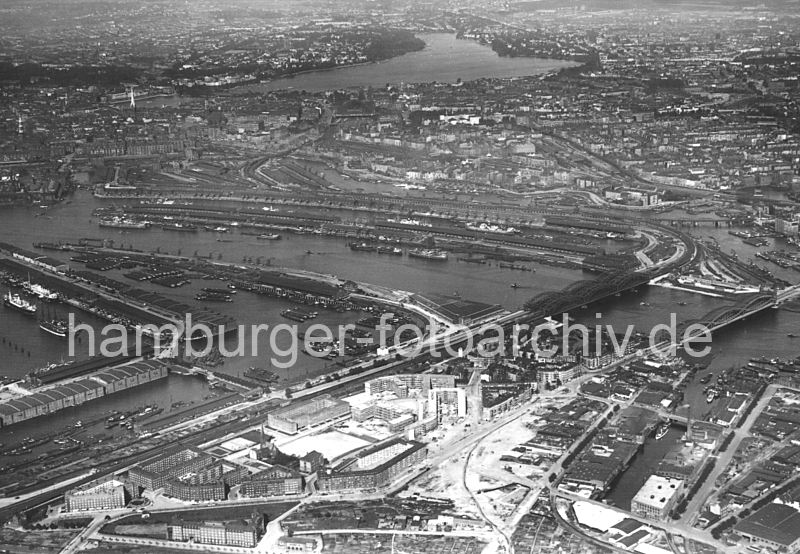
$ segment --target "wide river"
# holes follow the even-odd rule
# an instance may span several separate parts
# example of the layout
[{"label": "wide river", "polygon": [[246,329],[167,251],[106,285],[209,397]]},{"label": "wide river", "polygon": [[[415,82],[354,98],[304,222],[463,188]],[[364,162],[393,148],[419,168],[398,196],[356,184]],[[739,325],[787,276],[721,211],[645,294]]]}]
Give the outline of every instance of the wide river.
[{"label": "wide river", "polygon": [[[544,291],[560,289],[589,275],[578,271],[535,264],[535,274],[459,262],[454,257],[443,263],[349,251],[344,240],[290,235],[281,241],[261,241],[231,233],[231,242],[218,242],[214,233],[181,234],[152,230],[123,232],[99,228],[91,210],[105,204],[80,191],[70,203],[52,207],[45,216],[35,217],[38,210],[24,208],[0,209],[0,239],[30,249],[34,241],[74,241],[82,237],[109,238],[120,244],[146,251],[158,249],[162,252],[221,256],[223,261],[239,262],[245,257],[269,259],[271,266],[305,269],[415,292],[460,293],[464,298],[503,305],[516,310],[530,297]],[[500,58],[488,47],[444,33],[420,35],[427,47],[383,62],[308,73],[252,86],[261,90],[296,89],[312,91],[349,87],[382,86],[388,83],[449,82],[543,74],[573,64],[565,61],[528,58]],[[577,317],[589,324],[610,323],[622,331],[629,323],[646,332],[655,324],[669,322],[669,313],[676,310],[678,321],[699,317],[721,304],[720,300],[652,287],[641,287],[637,293],[628,293],[591,307]],[[795,356],[800,354],[800,345],[786,336],[800,329],[800,313],[782,310],[769,312],[719,333],[714,339],[712,371],[760,356]],[[32,369],[66,356],[66,342],[41,332],[35,322],[0,306],[0,375],[22,376]],[[204,382],[175,376],[166,385],[139,387],[113,399],[120,410],[155,402],[169,409],[170,402],[195,400],[209,392]],[[233,303],[218,307],[245,324],[286,322],[278,314],[288,305],[280,300],[239,293]],[[329,371],[325,362],[301,354],[295,369],[276,371],[291,383]],[[720,229],[697,229],[692,232],[717,237],[724,251],[736,250],[745,259],[752,257],[755,250]],[[107,405],[89,405],[53,416],[66,421],[90,417],[108,409]],[[195,292],[206,284],[198,281],[182,289],[163,289],[145,284],[165,294],[192,303]],[[238,374],[249,365],[269,365],[262,360],[249,357],[227,361],[222,371]],[[355,319],[358,314],[323,313],[315,322],[334,324]],[[691,387],[686,398],[700,409],[706,407],[699,387]],[[179,97],[154,99],[139,104],[156,106],[181,102]],[[630,483],[636,485],[643,476],[631,476]],[[117,272],[110,272],[110,277],[127,280]],[[594,318],[595,311],[604,314],[600,321]],[[92,322],[92,318],[81,314],[81,319]]]},{"label": "wide river", "polygon": [[[456,38],[454,33],[425,33],[418,35],[426,44],[423,50],[402,55],[384,61],[302,73],[256,84],[239,87],[234,90],[253,91],[269,91],[290,89],[314,92],[355,87],[382,87],[389,83],[394,84],[432,82],[453,83],[460,79],[465,82],[485,78],[506,78],[539,75],[574,66],[576,62],[561,60],[524,57],[500,57],[490,48],[470,40]],[[180,96],[155,98],[137,102],[141,106],[154,107],[180,104]]]},{"label": "wide river", "polygon": [[452,83],[458,80],[469,81],[484,78],[503,78],[536,75],[578,64],[569,61],[523,57],[500,57],[490,48],[470,40],[456,38],[455,34],[443,33],[419,34],[426,44],[423,50],[412,52],[381,62],[304,73],[291,77],[276,79],[250,88],[265,90],[277,90],[290,88],[312,92],[353,87],[383,86],[388,83],[396,84],[403,83],[438,82]]},{"label": "wide river", "polygon": [[[517,309],[529,298],[543,291],[559,290],[571,282],[591,277],[583,272],[537,264],[535,274],[457,261],[454,256],[444,263],[349,251],[344,239],[288,235],[279,241],[259,241],[233,232],[220,236],[210,232],[172,233],[155,228],[139,231],[121,231],[98,227],[93,208],[106,204],[79,190],[70,202],[52,207],[43,216],[34,208],[7,208],[0,210],[0,236],[2,240],[29,249],[35,241],[75,241],[82,237],[114,239],[115,245],[174,254],[222,256],[222,261],[241,262],[243,257],[269,259],[272,267],[289,267],[310,270],[413,292],[460,293],[464,298],[500,304],[509,309]],[[621,333],[630,324],[647,333],[655,324],[668,323],[674,311],[678,322],[698,318],[722,304],[720,300],[656,287],[640,287],[638,291],[607,299],[572,315],[589,325],[610,324]],[[714,335],[710,371],[746,362],[749,357],[793,357],[800,354],[800,344],[786,336],[800,330],[800,313],[787,310],[771,310]],[[22,376],[32,369],[67,356],[66,341],[41,332],[34,320],[0,306],[0,375]],[[167,383],[135,388],[101,402],[70,409],[18,428],[19,433],[45,432],[51,422],[61,424],[101,416],[112,406],[124,411],[153,402],[168,410],[171,403],[196,401],[209,393],[206,383],[191,378],[171,376]],[[241,324],[285,323],[279,312],[289,306],[285,301],[240,292],[233,303],[216,308],[237,318]],[[273,368],[288,385],[332,370],[331,363],[301,354],[292,369]],[[647,477],[646,463],[636,463],[613,493],[616,499],[624,505]],[[696,229],[694,233],[716,235],[725,251],[736,250],[745,259],[752,255],[751,248],[722,230]],[[194,294],[208,282],[196,281],[183,288],[169,289],[146,283],[137,284],[192,304]],[[269,366],[265,356],[248,356],[227,360],[221,371],[237,375],[250,365]],[[314,322],[334,326],[357,319],[357,313],[322,312]],[[700,383],[695,382],[686,393],[696,417],[707,410]],[[641,455],[658,459],[662,447],[681,438],[674,433]],[[0,442],[12,443],[13,430],[0,431]],[[127,282],[121,271],[110,271],[107,276]],[[76,314],[80,320],[101,324],[85,314]],[[81,358],[85,356],[86,340],[77,346]],[[68,254],[47,252],[66,261]],[[516,290],[509,285],[514,282],[521,284]],[[285,341],[278,344],[281,349],[287,348]]]}]

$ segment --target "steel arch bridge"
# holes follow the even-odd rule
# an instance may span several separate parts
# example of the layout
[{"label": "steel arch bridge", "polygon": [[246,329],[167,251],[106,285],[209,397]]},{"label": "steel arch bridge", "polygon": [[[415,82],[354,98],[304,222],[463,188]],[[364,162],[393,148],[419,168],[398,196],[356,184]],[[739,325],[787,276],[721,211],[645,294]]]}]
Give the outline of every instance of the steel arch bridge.
[{"label": "steel arch bridge", "polygon": [[749,316],[775,305],[777,300],[775,294],[761,293],[755,293],[736,305],[730,306],[724,306],[714,309],[697,322],[702,324],[712,331]]},{"label": "steel arch bridge", "polygon": [[604,276],[597,279],[576,281],[560,291],[551,291],[540,294],[532,298],[525,303],[525,309],[529,312],[541,315],[550,315],[579,307],[649,282],[654,277],[650,272],[623,272]]}]

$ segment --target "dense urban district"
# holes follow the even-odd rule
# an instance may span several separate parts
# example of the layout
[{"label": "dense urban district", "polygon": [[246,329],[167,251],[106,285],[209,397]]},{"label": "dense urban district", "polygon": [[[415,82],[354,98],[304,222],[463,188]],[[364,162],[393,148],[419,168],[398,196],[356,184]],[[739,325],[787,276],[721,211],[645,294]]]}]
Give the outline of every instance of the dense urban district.
[{"label": "dense urban district", "polygon": [[[456,553],[800,553],[800,349],[791,347],[800,319],[800,17],[795,2],[415,1],[6,0],[0,9],[0,357],[0,552]],[[268,356],[225,355],[251,323],[268,323],[270,340],[290,322],[301,330],[300,353],[288,369]],[[91,352],[109,323],[124,337]],[[347,325],[341,335],[315,336],[314,324]],[[187,314],[213,331],[199,336],[185,323]],[[600,312],[615,313],[617,326],[599,325]],[[127,330],[145,344],[133,351]],[[663,329],[673,314],[677,335]]]}]

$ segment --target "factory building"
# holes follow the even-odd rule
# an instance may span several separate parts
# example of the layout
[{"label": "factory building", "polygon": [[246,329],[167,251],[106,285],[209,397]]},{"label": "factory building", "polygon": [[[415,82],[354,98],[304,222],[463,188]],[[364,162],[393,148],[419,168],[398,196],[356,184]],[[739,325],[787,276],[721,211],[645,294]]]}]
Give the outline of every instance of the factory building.
[{"label": "factory building", "polygon": [[683,488],[683,480],[669,478],[658,475],[651,475],[632,500],[631,505],[631,513],[650,519],[658,520],[666,518],[678,499]]},{"label": "factory building", "polygon": [[350,405],[346,402],[334,398],[329,395],[324,395],[310,400],[297,402],[269,413],[267,419],[267,427],[289,434],[295,434],[301,430],[319,424],[326,423],[350,414]]}]

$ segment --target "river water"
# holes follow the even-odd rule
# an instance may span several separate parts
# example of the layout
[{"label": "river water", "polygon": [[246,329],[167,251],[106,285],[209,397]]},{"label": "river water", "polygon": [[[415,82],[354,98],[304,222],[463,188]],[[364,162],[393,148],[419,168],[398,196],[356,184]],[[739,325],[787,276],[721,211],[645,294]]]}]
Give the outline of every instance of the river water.
[{"label": "river water", "polygon": [[[490,48],[470,40],[458,39],[452,33],[424,33],[417,36],[426,42],[423,50],[402,55],[384,61],[302,73],[292,76],[278,78],[260,83],[236,87],[233,91],[264,92],[290,89],[311,92],[350,88],[383,87],[387,84],[397,85],[428,82],[455,83],[460,79],[465,82],[485,78],[509,78],[544,74],[577,65],[575,61],[522,57],[500,57]],[[144,107],[178,106],[182,100],[178,95],[169,97],[159,97],[137,101],[137,106]]]},{"label": "river water", "polygon": [[354,87],[381,87],[389,83],[393,84],[429,82],[454,83],[459,79],[469,81],[484,78],[507,78],[542,74],[578,64],[569,61],[520,57],[500,57],[488,47],[469,40],[457,39],[454,33],[427,33],[418,35],[426,44],[423,50],[409,53],[381,62],[327,70],[308,72],[291,77],[281,78],[247,88],[251,90],[263,90],[268,91],[286,89],[304,90],[311,92]]},{"label": "river water", "polygon": [[[252,236],[240,235],[234,231],[224,234],[208,232],[188,233],[167,232],[155,227],[147,230],[120,230],[99,227],[92,214],[93,208],[108,205],[108,201],[96,199],[85,191],[78,191],[70,203],[52,206],[43,216],[38,208],[4,209],[0,214],[0,235],[6,241],[31,250],[33,242],[76,242],[81,238],[100,238],[113,240],[116,247],[175,254],[209,256],[227,262],[241,262],[245,257],[260,258],[271,266],[307,270],[418,293],[460,294],[467,299],[502,305],[509,309],[517,309],[529,298],[542,291],[559,289],[569,283],[587,277],[582,271],[535,264],[536,272],[524,272],[501,268],[497,265],[483,265],[460,262],[453,255],[446,263],[351,251],[344,239],[286,234],[278,241],[261,241]],[[33,369],[67,357],[66,342],[41,331],[35,321],[0,306],[0,345],[0,353],[5,356],[0,365],[0,375],[21,376]],[[243,325],[286,323],[279,313],[291,305],[285,301],[242,292],[234,296],[234,303],[210,305],[214,309],[232,315]],[[289,369],[273,368],[288,381],[298,382],[327,371],[331,363],[301,354],[295,367]],[[193,298],[201,287],[216,285],[203,281],[196,281],[182,288],[169,289],[148,283],[135,283],[138,287],[151,289],[190,304],[196,304]],[[251,343],[246,341],[248,356],[227,360],[222,371],[238,374],[251,365],[267,366],[271,363],[262,356],[250,357]],[[301,326],[301,330],[314,322],[333,326],[354,322],[360,315],[355,313],[340,314],[322,311],[319,317]],[[289,334],[278,336],[277,348],[284,349],[291,344]],[[122,276],[123,271],[112,270],[105,273],[109,277],[134,284]],[[76,344],[76,358],[85,358],[87,343]],[[87,314],[78,314],[78,318],[99,327],[101,323]],[[42,252],[68,262],[69,254],[43,250]],[[55,308],[64,316],[66,307]],[[82,264],[72,263],[75,268],[82,269]]]},{"label": "river water", "polygon": [[[273,267],[287,267],[315,271],[412,292],[451,294],[457,292],[467,299],[500,304],[509,309],[517,309],[529,298],[543,291],[559,290],[571,282],[590,277],[580,271],[535,264],[536,273],[520,272],[492,266],[459,262],[453,257],[445,263],[351,251],[343,239],[287,234],[281,241],[259,241],[252,237],[229,234],[165,232],[159,229],[121,231],[99,227],[91,214],[93,209],[108,203],[79,190],[70,203],[53,206],[41,217],[35,208],[4,209],[0,214],[0,235],[6,241],[28,249],[37,241],[75,241],[83,237],[113,239],[116,245],[147,251],[207,255],[230,262],[240,262],[246,256],[268,260]],[[588,324],[610,323],[622,331],[629,323],[646,332],[658,323],[669,323],[669,314],[675,311],[677,322],[700,317],[721,304],[719,299],[654,287],[643,287],[636,293],[630,292],[593,305],[586,312],[573,314]],[[800,330],[800,314],[783,310],[758,315],[758,325],[737,324],[714,336],[712,368],[729,366],[751,357],[796,355],[798,347],[786,334]],[[42,332],[33,321],[7,309],[0,308],[0,348],[0,374],[20,376],[35,368],[67,357],[65,341]],[[239,293],[232,304],[220,304],[216,309],[234,316],[243,324],[286,322],[279,314],[288,304],[281,300]],[[327,371],[328,362],[301,355],[295,368],[276,371],[289,381],[301,381]],[[737,249],[742,257],[752,256],[754,249],[727,233],[726,229],[700,228],[692,232],[716,236],[725,251]],[[147,284],[139,284],[190,303],[199,288],[211,284],[196,282],[184,288],[169,289]],[[223,371],[237,374],[250,365],[269,365],[265,360],[248,356],[226,362]],[[358,314],[323,313],[314,321],[334,325],[354,321]],[[85,356],[85,344],[78,344],[78,357]],[[112,271],[108,276],[125,281],[121,273]],[[79,318],[100,324],[83,313]],[[66,260],[66,254],[47,252]],[[594,318],[597,311],[604,315],[601,319]],[[511,283],[519,283],[519,288],[511,288]]]},{"label": "river water", "polygon": [[[34,241],[75,241],[83,237],[114,239],[117,246],[176,254],[222,256],[223,261],[240,262],[245,256],[266,259],[273,266],[303,269],[415,292],[460,293],[464,298],[518,308],[525,300],[541,292],[560,289],[588,275],[578,271],[536,264],[536,274],[455,261],[455,257],[444,263],[350,251],[342,239],[286,235],[282,241],[260,241],[244,236],[218,236],[212,233],[182,234],[152,229],[144,231],[123,231],[99,228],[91,210],[107,204],[80,190],[69,204],[56,205],[37,218],[38,208],[1,209],[0,214],[0,239],[30,249]],[[487,47],[443,33],[420,35],[426,41],[426,49],[379,63],[309,73],[251,86],[256,90],[297,89],[311,91],[358,86],[381,86],[392,83],[468,81],[488,77],[498,78],[540,74],[570,66],[571,62],[525,58],[500,58]],[[586,324],[611,324],[622,331],[630,323],[643,332],[660,323],[669,323],[669,313],[676,312],[677,321],[699,317],[720,305],[719,299],[653,287],[641,287],[637,293],[629,292],[573,314]],[[800,313],[783,310],[766,312],[749,321],[729,327],[714,337],[709,371],[747,362],[749,357],[795,357],[800,349],[786,334],[800,330]],[[66,357],[66,342],[40,331],[34,321],[0,306],[0,375],[22,376],[30,370]],[[47,427],[47,420],[66,422],[93,417],[112,408],[127,410],[152,402],[166,408],[176,401],[195,401],[209,394],[207,384],[196,379],[172,375],[165,384],[147,385],[68,412],[36,420],[36,426]],[[239,293],[232,304],[220,305],[219,310],[231,314],[244,324],[286,322],[278,314],[288,305],[280,300]],[[656,445],[647,444],[613,494],[622,504],[635,493],[665,446],[679,439],[673,431]],[[299,382],[329,370],[330,363],[301,355],[292,370],[273,368],[286,382]],[[690,233],[716,238],[725,252],[733,250],[746,260],[753,257],[756,249],[729,235],[727,229],[695,228]],[[196,290],[207,283],[197,282],[181,289],[163,289],[153,285],[141,285],[191,303]],[[227,362],[222,371],[237,374],[250,365],[270,366],[266,360],[249,356]],[[695,383],[685,394],[695,413],[706,408],[701,385]],[[358,314],[322,313],[316,322],[332,325],[354,321]],[[771,271],[783,278],[796,283],[800,274],[772,266]],[[145,100],[139,105],[176,105],[179,97]],[[86,357],[86,344],[79,344],[77,358]],[[100,322],[83,313],[81,319],[100,326]],[[512,290],[512,282],[522,286]]]}]

